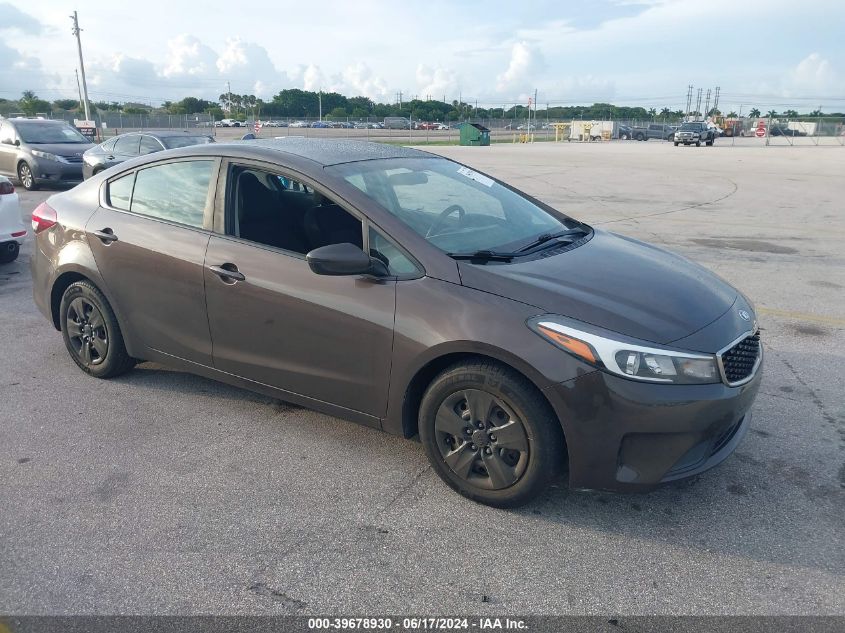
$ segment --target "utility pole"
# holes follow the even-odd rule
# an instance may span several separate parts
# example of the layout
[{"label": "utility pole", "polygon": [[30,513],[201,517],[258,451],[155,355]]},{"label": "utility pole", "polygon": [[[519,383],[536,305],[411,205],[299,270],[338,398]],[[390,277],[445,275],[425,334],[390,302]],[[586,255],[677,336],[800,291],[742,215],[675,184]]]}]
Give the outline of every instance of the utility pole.
[{"label": "utility pole", "polygon": [[78,90],[80,106],[84,109],[84,105],[81,86],[79,78],[79,74],[78,70],[75,70],[76,79]]},{"label": "utility pole", "polygon": [[688,121],[691,113],[693,85],[689,84],[688,87],[686,107],[686,118]]},{"label": "utility pole", "polygon": [[318,105],[319,117],[319,121],[322,121],[322,94],[321,87],[318,92]]},{"label": "utility pole", "polygon": [[231,90],[230,81],[227,81],[227,110],[231,118],[232,111],[232,95]]},{"label": "utility pole", "polygon": [[704,114],[705,118],[708,116],[710,109],[711,89],[709,88],[707,89],[706,98],[706,102],[703,114]]},{"label": "utility pole", "polygon": [[695,120],[699,120],[699,116],[701,111],[701,106],[703,89],[699,88],[697,91],[696,109],[696,113]]},{"label": "utility pole", "polygon": [[79,27],[78,22],[77,11],[74,11],[72,16],[68,16],[72,19],[73,23],[72,33],[77,38],[80,71],[82,78],[82,85],[84,98],[83,105],[86,121],[90,121],[90,113],[87,86],[84,67],[80,33],[81,29]]}]

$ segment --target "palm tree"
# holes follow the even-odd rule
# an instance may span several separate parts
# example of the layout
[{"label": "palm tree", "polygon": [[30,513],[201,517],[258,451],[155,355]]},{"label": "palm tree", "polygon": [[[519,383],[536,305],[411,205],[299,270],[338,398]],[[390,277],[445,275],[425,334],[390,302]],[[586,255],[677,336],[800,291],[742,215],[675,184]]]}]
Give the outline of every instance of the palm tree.
[{"label": "palm tree", "polygon": [[664,107],[660,112],[660,116],[664,119],[671,116],[672,112],[668,107]]},{"label": "palm tree", "polygon": [[727,116],[729,118],[734,119],[738,117],[738,114],[734,111],[733,110],[729,112]]},{"label": "palm tree", "polygon": [[657,114],[657,112],[655,108],[650,108],[648,111],[648,113],[651,119],[654,120]]},{"label": "palm tree", "polygon": [[761,111],[760,110],[756,108],[752,108],[749,112],[749,117],[754,118],[760,117],[761,113]]},{"label": "palm tree", "polygon": [[767,112],[767,117],[769,118],[773,118],[777,117],[777,112],[773,109]]}]

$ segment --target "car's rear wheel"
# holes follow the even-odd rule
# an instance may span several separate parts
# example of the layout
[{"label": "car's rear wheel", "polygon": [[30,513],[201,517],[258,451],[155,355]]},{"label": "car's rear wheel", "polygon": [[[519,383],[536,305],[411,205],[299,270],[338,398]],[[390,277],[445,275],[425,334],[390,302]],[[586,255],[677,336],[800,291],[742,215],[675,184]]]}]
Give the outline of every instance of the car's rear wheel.
[{"label": "car's rear wheel", "polygon": [[97,378],[110,378],[124,373],[133,367],[136,361],[126,351],[121,331],[114,312],[103,294],[89,281],[79,281],[70,285],[63,294],[60,306],[61,329],[65,344],[72,359],[83,371]]},{"label": "car's rear wheel", "polygon": [[22,161],[18,166],[17,172],[18,174],[18,178],[21,184],[25,189],[30,191],[37,190],[38,187],[31,169],[27,163]]},{"label": "car's rear wheel", "polygon": [[645,140],[645,136],[641,133],[640,133],[636,135],[636,140],[640,141],[644,141]]},{"label": "car's rear wheel", "polygon": [[419,434],[432,467],[449,486],[463,495],[478,502],[498,507],[515,507],[528,502],[541,492],[558,473],[565,458],[562,432],[554,414],[539,392],[522,376],[509,368],[490,362],[478,362],[455,365],[443,371],[433,380],[422,400],[419,417]]},{"label": "car's rear wheel", "polygon": [[10,263],[16,260],[19,254],[20,246],[17,241],[10,241],[0,244],[0,264]]},{"label": "car's rear wheel", "polygon": [[675,147],[679,146],[679,142],[675,141],[674,144]]}]

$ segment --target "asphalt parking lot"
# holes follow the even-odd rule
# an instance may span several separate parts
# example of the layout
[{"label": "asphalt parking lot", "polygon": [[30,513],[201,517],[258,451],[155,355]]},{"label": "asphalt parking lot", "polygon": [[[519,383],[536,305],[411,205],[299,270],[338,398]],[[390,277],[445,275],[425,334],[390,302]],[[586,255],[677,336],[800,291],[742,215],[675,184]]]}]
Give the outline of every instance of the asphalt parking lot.
[{"label": "asphalt parking lot", "polygon": [[[119,380],[96,381],[76,369],[57,334],[32,303],[28,243],[17,262],[0,270],[0,614],[144,613],[284,614],[845,614],[845,214],[845,147],[674,147],[667,142],[595,144],[496,145],[486,148],[438,147],[431,149],[502,178],[581,220],[675,250],[707,266],[743,290],[757,304],[766,350],[765,375],[750,431],[733,456],[716,469],[694,479],[637,496],[569,492],[561,483],[529,507],[508,512],[477,505],[450,492],[429,468],[419,444],[146,362]],[[52,192],[23,193],[24,216]]]}]

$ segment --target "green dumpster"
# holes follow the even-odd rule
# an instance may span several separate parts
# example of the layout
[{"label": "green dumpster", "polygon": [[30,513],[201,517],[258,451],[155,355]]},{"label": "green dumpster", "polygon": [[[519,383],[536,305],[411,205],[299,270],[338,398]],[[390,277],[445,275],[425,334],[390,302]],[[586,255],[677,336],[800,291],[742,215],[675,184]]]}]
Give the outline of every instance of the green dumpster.
[{"label": "green dumpster", "polygon": [[465,146],[490,146],[490,130],[481,124],[465,122],[460,125],[460,145]]}]

